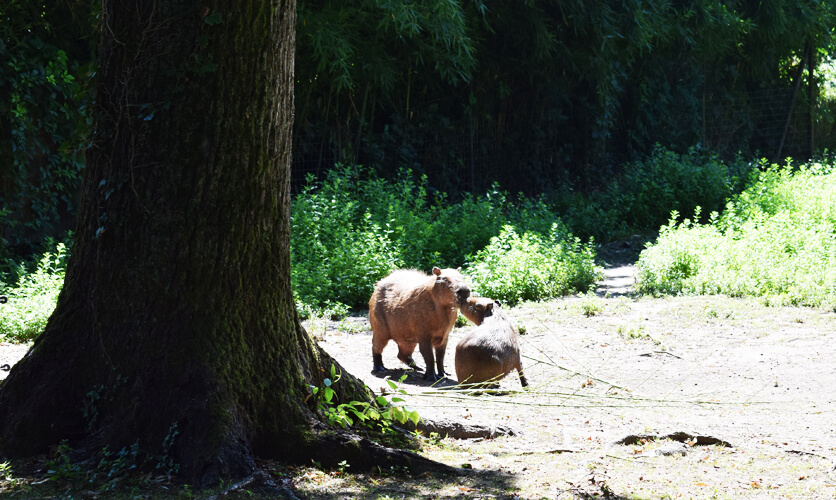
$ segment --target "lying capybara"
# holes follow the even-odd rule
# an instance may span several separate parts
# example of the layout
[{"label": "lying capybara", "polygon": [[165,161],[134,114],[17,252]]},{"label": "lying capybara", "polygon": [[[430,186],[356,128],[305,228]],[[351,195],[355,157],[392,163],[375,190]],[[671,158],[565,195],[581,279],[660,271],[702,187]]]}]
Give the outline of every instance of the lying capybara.
[{"label": "lying capybara", "polygon": [[382,352],[390,339],[395,341],[399,347],[398,359],[413,368],[417,368],[412,355],[417,344],[427,366],[424,378],[434,381],[445,376],[443,362],[449,334],[456,320],[458,307],[466,301],[470,294],[470,288],[464,276],[456,269],[441,269],[434,267],[431,276],[415,270],[398,270],[378,282],[369,303],[369,317],[373,335],[373,372],[386,371],[382,361]]},{"label": "lying capybara", "polygon": [[517,369],[523,388],[528,386],[522,368],[518,334],[512,323],[505,315],[499,302],[484,298],[471,297],[461,305],[462,314],[479,326],[465,335],[456,346],[455,365],[459,384],[477,384],[494,386],[513,369]]}]

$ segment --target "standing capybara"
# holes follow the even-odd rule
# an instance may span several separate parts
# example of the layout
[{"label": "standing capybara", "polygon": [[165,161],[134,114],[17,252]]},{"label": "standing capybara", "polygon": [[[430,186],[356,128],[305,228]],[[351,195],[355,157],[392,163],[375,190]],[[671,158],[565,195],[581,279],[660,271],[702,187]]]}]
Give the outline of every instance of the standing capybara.
[{"label": "standing capybara", "polygon": [[432,276],[415,270],[398,270],[378,282],[369,303],[369,317],[373,335],[373,372],[386,371],[382,361],[382,352],[390,339],[395,341],[399,347],[398,359],[413,368],[417,367],[412,357],[416,344],[425,361],[426,367],[424,378],[434,381],[445,376],[443,362],[449,334],[454,325],[459,305],[465,302],[470,294],[470,288],[464,276],[457,270],[434,267]]},{"label": "standing capybara", "polygon": [[495,385],[513,369],[517,370],[523,387],[528,386],[522,370],[518,333],[511,322],[505,315],[499,302],[484,298],[471,297],[461,305],[462,314],[479,326],[464,336],[456,346],[455,361],[456,373],[460,384],[472,384]]}]

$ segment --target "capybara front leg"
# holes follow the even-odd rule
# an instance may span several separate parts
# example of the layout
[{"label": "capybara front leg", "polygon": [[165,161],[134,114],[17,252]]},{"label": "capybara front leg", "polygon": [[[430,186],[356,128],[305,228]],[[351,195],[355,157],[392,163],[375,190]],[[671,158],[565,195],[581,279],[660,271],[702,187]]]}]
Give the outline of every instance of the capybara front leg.
[{"label": "capybara front leg", "polygon": [[424,377],[425,380],[436,381],[443,377],[443,373],[440,375],[436,375],[435,370],[435,362],[433,354],[433,347],[431,342],[428,339],[419,343],[419,349],[424,359],[426,367],[426,371]]},{"label": "capybara front leg", "polygon": [[382,353],[373,353],[373,373],[378,372],[383,372],[387,371],[382,362]]}]

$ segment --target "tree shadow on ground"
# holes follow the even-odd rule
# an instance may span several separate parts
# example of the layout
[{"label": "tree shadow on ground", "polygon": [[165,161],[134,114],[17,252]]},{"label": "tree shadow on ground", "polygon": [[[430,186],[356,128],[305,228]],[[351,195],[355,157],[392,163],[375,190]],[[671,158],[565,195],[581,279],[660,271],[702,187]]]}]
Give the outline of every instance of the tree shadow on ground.
[{"label": "tree shadow on ground", "polygon": [[459,383],[448,375],[439,381],[431,381],[424,379],[424,372],[415,370],[408,368],[397,368],[395,369],[388,369],[384,372],[370,372],[376,377],[381,379],[388,378],[396,382],[400,381],[405,374],[406,376],[402,383],[415,386],[438,389],[455,387]]},{"label": "tree shadow on ground", "polygon": [[388,474],[384,470],[382,475],[366,474],[350,474],[351,487],[346,489],[336,488],[325,491],[319,489],[315,491],[307,489],[304,485],[296,490],[302,497],[326,500],[350,498],[409,498],[413,499],[490,497],[495,498],[515,498],[514,492],[518,490],[515,481],[515,475],[507,472],[488,470],[483,471],[461,468],[458,473],[428,473],[418,474],[402,473]]},{"label": "tree shadow on ground", "polygon": [[[411,474],[407,473],[383,474],[379,476],[372,474],[347,474],[346,487],[319,487],[303,484],[298,485],[295,491],[302,498],[322,500],[332,500],[348,498],[368,498],[453,499],[488,498],[511,499],[531,496],[522,491],[516,474],[500,470],[476,470],[460,468],[458,473],[449,474],[435,473]],[[536,493],[537,497],[561,499],[602,499],[624,500],[635,497],[615,493],[603,482],[591,481],[588,485],[559,487],[552,486]]]}]

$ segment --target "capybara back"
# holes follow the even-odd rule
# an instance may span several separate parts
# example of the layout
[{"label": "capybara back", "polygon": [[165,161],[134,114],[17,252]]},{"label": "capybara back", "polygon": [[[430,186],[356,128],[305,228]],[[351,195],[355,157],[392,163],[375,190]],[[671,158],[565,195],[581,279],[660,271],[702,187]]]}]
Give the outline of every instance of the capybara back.
[{"label": "capybara back", "polygon": [[[478,318],[479,311],[485,313],[480,325],[462,338],[456,347],[455,360],[457,378],[460,384],[472,384],[497,385],[499,380],[516,368],[523,388],[528,385],[522,370],[518,334],[512,323],[505,315],[498,303],[476,302],[472,299],[462,306],[462,311],[469,310]],[[477,321],[465,314],[471,321]]]}]

